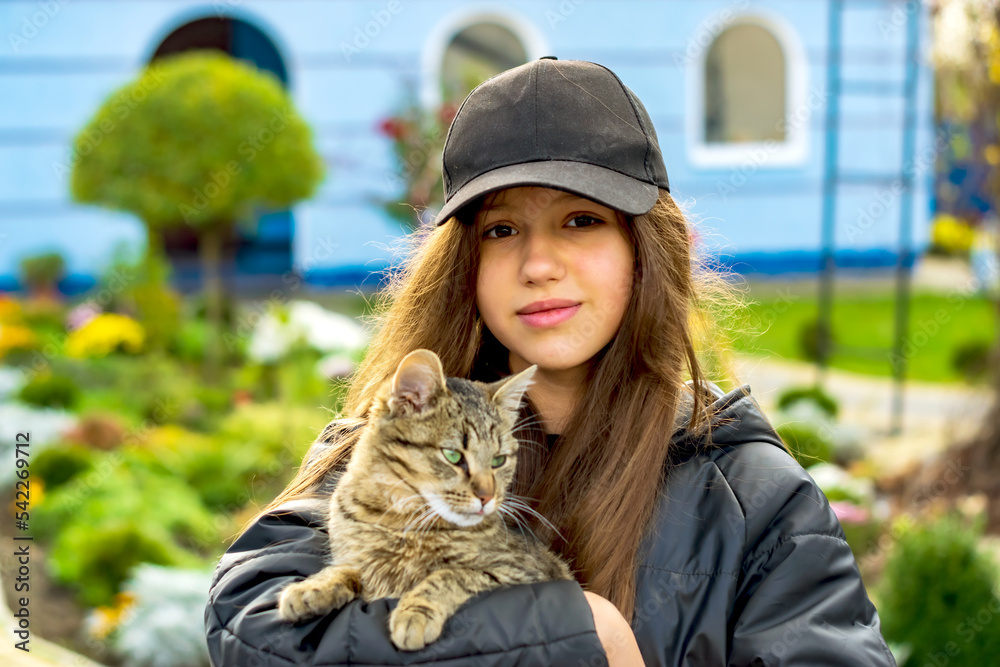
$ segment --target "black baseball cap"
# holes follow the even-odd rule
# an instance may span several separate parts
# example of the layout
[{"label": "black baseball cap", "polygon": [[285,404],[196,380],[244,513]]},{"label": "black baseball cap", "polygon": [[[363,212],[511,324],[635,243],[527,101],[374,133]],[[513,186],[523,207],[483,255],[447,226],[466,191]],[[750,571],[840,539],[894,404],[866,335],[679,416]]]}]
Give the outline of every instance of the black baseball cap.
[{"label": "black baseball cap", "polygon": [[490,192],[517,186],[542,186],[572,192],[630,215],[646,214],[656,203],[660,188],[670,191],[667,174],[653,125],[642,103],[612,71],[598,64],[582,61],[561,61],[549,55],[501,73],[479,85],[465,99],[450,126],[443,152],[443,179],[446,203],[435,220],[440,226],[464,206]]}]

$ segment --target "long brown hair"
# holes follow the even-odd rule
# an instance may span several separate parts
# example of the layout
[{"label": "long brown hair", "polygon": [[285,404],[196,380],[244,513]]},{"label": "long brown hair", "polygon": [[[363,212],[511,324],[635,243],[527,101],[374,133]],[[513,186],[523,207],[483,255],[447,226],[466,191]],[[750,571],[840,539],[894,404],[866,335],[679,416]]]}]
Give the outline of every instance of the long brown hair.
[{"label": "long brown hair", "polygon": [[[696,351],[693,321],[704,312],[702,283],[713,293],[725,293],[720,280],[709,272],[692,270],[693,255],[689,223],[671,195],[662,189],[657,203],[650,212],[628,220],[625,229],[635,249],[636,269],[630,301],[616,337],[596,356],[568,426],[540,465],[519,467],[519,475],[537,511],[559,530],[556,534],[534,520],[531,527],[569,561],[582,585],[607,598],[631,621],[636,594],[635,577],[639,547],[654,510],[669,464],[670,440],[685,392],[691,405],[687,429],[706,430],[709,420],[703,374]],[[475,378],[489,369],[509,373],[507,351],[484,326],[477,312],[475,291],[479,261],[479,236],[465,213],[462,219],[415,232],[413,252],[382,293],[383,312],[366,356],[351,380],[343,415],[364,422],[376,391],[392,374],[406,353],[421,347],[438,353],[446,375]],[[330,471],[347,461],[357,438],[356,432],[338,441],[307,468],[301,467],[293,480],[261,513],[267,512],[287,501],[314,493]],[[525,430],[531,440],[541,440],[539,428]]]}]

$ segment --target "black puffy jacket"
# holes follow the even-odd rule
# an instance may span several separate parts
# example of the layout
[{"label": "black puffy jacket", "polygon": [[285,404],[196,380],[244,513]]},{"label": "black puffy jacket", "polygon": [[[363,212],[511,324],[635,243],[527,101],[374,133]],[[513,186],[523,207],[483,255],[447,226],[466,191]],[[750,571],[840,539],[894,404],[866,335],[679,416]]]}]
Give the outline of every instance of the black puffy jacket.
[{"label": "black puffy jacket", "polygon": [[[865,591],[854,558],[826,498],[806,472],[786,452],[745,385],[727,394],[717,391],[721,423],[713,432],[713,447],[706,448],[683,429],[673,434],[674,451],[687,453],[670,472],[654,524],[644,540],[637,575],[637,597],[632,626],[646,665],[724,666],[821,665],[852,667],[895,664],[879,629],[879,618]],[[446,626],[441,639],[420,652],[396,652],[388,637],[387,618],[396,600],[354,601],[334,614],[297,626],[279,621],[276,609],[277,594],[286,584],[321,570],[328,550],[323,501],[292,501],[260,519],[233,544],[217,565],[206,610],[207,641],[215,666],[298,665],[437,665],[441,666],[560,665],[579,667],[607,665],[588,605],[578,583],[564,581],[512,587],[483,594],[466,604]]]}]

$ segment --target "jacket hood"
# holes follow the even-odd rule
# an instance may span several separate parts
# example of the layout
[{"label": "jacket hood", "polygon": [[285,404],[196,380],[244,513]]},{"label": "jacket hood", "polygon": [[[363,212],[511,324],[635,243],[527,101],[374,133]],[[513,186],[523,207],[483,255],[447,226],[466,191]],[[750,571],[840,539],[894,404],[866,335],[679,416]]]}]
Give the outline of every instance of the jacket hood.
[{"label": "jacket hood", "polygon": [[715,399],[708,408],[711,418],[710,433],[689,431],[687,427],[691,412],[692,402],[690,393],[685,393],[685,401],[680,411],[679,426],[675,431],[671,440],[671,445],[675,452],[693,453],[711,447],[722,447],[739,445],[749,442],[767,442],[785,450],[783,442],[751,393],[750,385],[744,384],[727,393],[712,382],[706,382],[707,387]]}]

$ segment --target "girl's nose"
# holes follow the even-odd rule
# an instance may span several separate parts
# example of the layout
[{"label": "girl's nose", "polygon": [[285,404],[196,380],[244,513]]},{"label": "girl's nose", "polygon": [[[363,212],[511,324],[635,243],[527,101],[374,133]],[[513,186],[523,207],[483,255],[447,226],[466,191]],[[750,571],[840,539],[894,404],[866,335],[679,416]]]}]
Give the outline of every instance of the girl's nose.
[{"label": "girl's nose", "polygon": [[554,239],[546,234],[529,232],[525,234],[521,272],[522,282],[540,284],[553,280],[560,280],[565,273],[565,267]]}]

